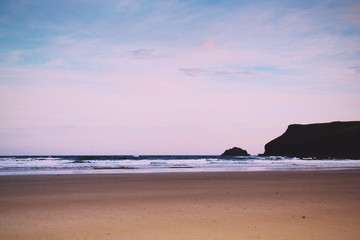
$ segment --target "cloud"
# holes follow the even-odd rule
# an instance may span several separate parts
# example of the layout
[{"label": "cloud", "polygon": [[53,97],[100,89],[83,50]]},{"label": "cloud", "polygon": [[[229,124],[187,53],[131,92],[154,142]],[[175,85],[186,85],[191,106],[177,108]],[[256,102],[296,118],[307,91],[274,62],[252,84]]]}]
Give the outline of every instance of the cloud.
[{"label": "cloud", "polygon": [[360,75],[360,66],[353,66],[348,68],[352,69],[354,72],[354,74],[359,75]]},{"label": "cloud", "polygon": [[229,76],[244,75],[258,75],[258,73],[253,71],[234,71],[222,70],[220,71],[214,71],[213,73],[217,75],[225,76]]},{"label": "cloud", "polygon": [[116,10],[123,13],[128,13],[132,14],[138,11],[141,7],[143,3],[141,1],[127,0],[120,0],[122,1],[118,1],[115,7]]},{"label": "cloud", "polygon": [[192,77],[197,75],[200,74],[206,73],[209,72],[205,70],[200,68],[179,68],[179,72],[180,71],[187,75],[188,76],[192,76]]},{"label": "cloud", "polygon": [[187,75],[193,77],[202,74],[211,74],[221,76],[241,76],[246,75],[250,76],[253,75],[258,75],[258,73],[254,71],[236,71],[222,70],[216,71],[208,70],[200,68],[179,68],[179,72],[180,71]]},{"label": "cloud", "polygon": [[49,61],[45,64],[48,68],[49,67],[53,68],[60,67],[64,66],[64,61],[61,59],[53,59]]},{"label": "cloud", "polygon": [[139,48],[139,49],[132,50],[127,52],[130,57],[135,59],[152,58],[163,58],[170,57],[173,55],[166,53],[160,52],[156,50],[152,49],[143,48]]},{"label": "cloud", "polygon": [[9,55],[9,61],[12,62],[16,62],[20,59],[22,54],[23,54],[23,51],[21,50],[13,50],[15,51],[11,51]]},{"label": "cloud", "polygon": [[360,23],[360,13],[359,15],[360,9],[360,5],[359,3],[351,5],[345,12],[344,10],[344,12],[339,18],[348,22],[349,23],[356,24]]}]

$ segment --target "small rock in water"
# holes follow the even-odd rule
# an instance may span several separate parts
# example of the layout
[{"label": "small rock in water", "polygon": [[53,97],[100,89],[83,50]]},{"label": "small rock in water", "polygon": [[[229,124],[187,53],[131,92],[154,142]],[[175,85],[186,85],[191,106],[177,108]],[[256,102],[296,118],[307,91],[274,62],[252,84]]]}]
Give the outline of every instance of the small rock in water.
[{"label": "small rock in water", "polygon": [[248,155],[247,151],[237,147],[233,147],[233,148],[227,150],[220,156],[249,156],[249,153]]}]

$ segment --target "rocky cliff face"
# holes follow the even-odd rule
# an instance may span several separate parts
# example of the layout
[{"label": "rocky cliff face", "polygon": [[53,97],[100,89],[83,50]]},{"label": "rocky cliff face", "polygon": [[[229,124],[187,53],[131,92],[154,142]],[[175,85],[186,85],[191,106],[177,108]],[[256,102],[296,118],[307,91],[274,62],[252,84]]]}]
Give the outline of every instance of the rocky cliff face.
[{"label": "rocky cliff face", "polygon": [[353,122],[339,122],[323,123],[303,125],[298,124],[290,125],[284,134],[277,138],[271,141],[265,145],[265,151],[264,155],[269,156],[281,156],[304,157],[331,158],[345,158],[360,159],[360,121],[355,121]]}]

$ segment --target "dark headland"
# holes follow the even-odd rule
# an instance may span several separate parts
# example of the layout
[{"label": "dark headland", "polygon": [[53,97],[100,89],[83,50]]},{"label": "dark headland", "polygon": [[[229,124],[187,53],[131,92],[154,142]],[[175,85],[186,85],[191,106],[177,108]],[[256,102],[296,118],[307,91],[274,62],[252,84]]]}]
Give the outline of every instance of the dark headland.
[{"label": "dark headland", "polygon": [[265,151],[263,155],[268,156],[278,156],[301,157],[326,158],[341,158],[360,159],[360,121],[353,121],[351,122],[342,122],[320,123],[303,125],[297,124],[289,125],[285,133],[265,145]]}]

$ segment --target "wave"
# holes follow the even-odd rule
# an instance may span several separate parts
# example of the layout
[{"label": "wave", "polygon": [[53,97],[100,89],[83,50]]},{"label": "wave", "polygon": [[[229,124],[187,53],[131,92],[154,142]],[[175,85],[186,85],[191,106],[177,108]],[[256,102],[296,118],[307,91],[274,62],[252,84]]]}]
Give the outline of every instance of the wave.
[{"label": "wave", "polygon": [[337,168],[360,167],[360,160],[338,159],[331,159],[295,158],[272,156],[268,157],[262,156],[230,157],[207,155],[142,155],[138,156],[124,155],[95,155],[73,156],[69,155],[67,156],[0,156],[0,175],[19,174],[36,174],[42,171],[49,171],[52,173],[65,172],[70,173],[77,172],[75,173],[84,172],[91,173],[96,170],[97,173],[101,171],[135,172],[138,171],[173,171],[177,169],[182,172],[189,168],[193,171],[224,171],[224,170],[237,171],[283,169],[299,169],[322,168]]}]

